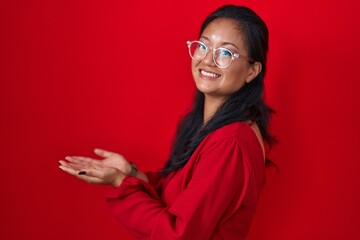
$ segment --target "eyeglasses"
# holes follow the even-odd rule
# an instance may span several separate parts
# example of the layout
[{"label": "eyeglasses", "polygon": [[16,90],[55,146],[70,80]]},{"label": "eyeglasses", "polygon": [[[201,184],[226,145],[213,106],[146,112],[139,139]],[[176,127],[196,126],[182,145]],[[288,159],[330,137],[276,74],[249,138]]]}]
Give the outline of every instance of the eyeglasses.
[{"label": "eyeglasses", "polygon": [[199,41],[187,41],[187,44],[189,49],[189,53],[191,58],[197,61],[200,61],[204,59],[207,55],[210,49],[213,51],[213,60],[216,66],[220,68],[225,68],[229,67],[232,62],[235,58],[245,57],[248,62],[253,63],[255,62],[253,58],[235,53],[234,53],[230,50],[226,48],[221,47],[219,48],[215,48],[206,46],[205,44]]}]

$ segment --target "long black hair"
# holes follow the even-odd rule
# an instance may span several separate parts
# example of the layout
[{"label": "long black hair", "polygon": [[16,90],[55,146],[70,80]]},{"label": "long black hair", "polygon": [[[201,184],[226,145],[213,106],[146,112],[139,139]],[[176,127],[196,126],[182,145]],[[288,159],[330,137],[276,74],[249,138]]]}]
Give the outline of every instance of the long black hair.
[{"label": "long black hair", "polygon": [[[179,124],[170,156],[163,169],[163,174],[166,175],[184,166],[200,143],[208,134],[225,125],[236,122],[240,122],[250,120],[256,121],[265,142],[270,150],[272,144],[275,140],[270,134],[267,129],[270,121],[270,113],[275,112],[264,103],[264,78],[266,71],[266,66],[268,47],[268,30],[266,25],[262,19],[253,11],[246,7],[231,5],[225,5],[209,15],[202,24],[200,31],[200,37],[204,30],[210,23],[216,19],[227,19],[234,20],[238,25],[240,31],[244,34],[247,45],[248,53],[255,61],[262,63],[262,69],[255,79],[244,85],[236,92],[231,95],[219,108],[212,118],[203,126],[204,94],[197,90],[192,110],[187,114]],[[272,164],[271,160],[266,159],[266,165]]]}]

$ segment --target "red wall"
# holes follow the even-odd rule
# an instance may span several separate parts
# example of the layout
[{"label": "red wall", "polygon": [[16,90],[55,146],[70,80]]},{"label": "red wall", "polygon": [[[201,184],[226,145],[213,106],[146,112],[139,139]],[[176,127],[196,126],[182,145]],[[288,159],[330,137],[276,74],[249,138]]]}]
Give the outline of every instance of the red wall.
[{"label": "red wall", "polygon": [[268,156],[278,164],[280,173],[268,168],[267,180],[249,239],[293,239],[360,239],[360,227],[359,126],[360,117],[359,98],[359,77],[360,8],[356,1],[309,0],[301,1],[189,1],[43,1],[0,1],[0,111],[1,211],[0,239],[131,239],[124,229],[116,223],[107,211],[103,197],[109,188],[102,186],[90,186],[59,171],[57,161],[68,155],[92,155],[92,149],[98,147],[121,153],[144,169],[153,169],[161,166],[166,159],[177,122],[190,105],[194,89],[190,69],[190,60],[185,42],[196,38],[201,22],[208,13],[224,3],[244,4],[252,8],[264,18],[270,30],[270,49],[266,89],[267,102],[278,111],[273,120],[272,131],[281,141]]}]

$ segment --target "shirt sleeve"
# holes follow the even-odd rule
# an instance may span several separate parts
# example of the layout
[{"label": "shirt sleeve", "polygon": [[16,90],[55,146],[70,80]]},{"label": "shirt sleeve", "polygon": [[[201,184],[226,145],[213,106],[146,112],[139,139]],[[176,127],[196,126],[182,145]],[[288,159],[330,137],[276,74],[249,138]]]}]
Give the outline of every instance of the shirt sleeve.
[{"label": "shirt sleeve", "polygon": [[200,155],[200,159],[186,188],[176,199],[174,203],[169,207],[162,203],[153,186],[139,179],[131,177],[126,177],[121,185],[117,188],[108,196],[107,201],[110,210],[114,217],[138,239],[150,239],[154,240],[165,239],[173,240],[178,239],[187,240],[200,239],[204,240],[210,238],[216,226],[223,217],[229,206],[240,206],[247,190],[249,171],[241,149],[238,145],[235,138],[229,138],[216,141],[205,149]]},{"label": "shirt sleeve", "polygon": [[164,178],[162,176],[160,171],[148,171],[143,173],[147,176],[149,184],[154,187],[157,192],[159,192],[163,183]]}]

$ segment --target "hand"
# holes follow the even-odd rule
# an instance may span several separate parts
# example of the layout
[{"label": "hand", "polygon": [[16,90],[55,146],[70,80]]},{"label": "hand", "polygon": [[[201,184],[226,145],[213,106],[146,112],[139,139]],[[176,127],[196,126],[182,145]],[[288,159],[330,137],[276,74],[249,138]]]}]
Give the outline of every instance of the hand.
[{"label": "hand", "polygon": [[[122,155],[112,152],[101,149],[96,148],[95,150],[94,148],[94,153],[99,156],[104,158],[101,162],[106,166],[116,168],[127,175],[128,174],[129,174],[131,170],[131,166],[130,164]],[[99,160],[88,157],[76,156],[72,156],[71,159],[65,159],[72,163],[81,161],[84,162],[90,162],[88,163],[95,161],[99,162]]]},{"label": "hand", "polygon": [[[126,160],[123,156],[117,153],[112,152],[101,149],[95,148],[97,149],[94,149],[95,154],[104,158],[102,161],[106,166],[113,167],[118,169],[126,175],[127,175],[131,172],[132,168],[130,162]],[[148,182],[148,178],[147,177],[142,171],[138,170],[136,176],[136,177]],[[87,158],[85,159],[89,159],[91,158]]]},{"label": "hand", "polygon": [[118,187],[122,182],[126,175],[118,169],[113,167],[106,166],[102,161],[81,157],[66,157],[67,162],[63,160],[58,161],[61,165],[60,164],[59,168],[68,173],[76,177],[89,183],[96,184],[103,184],[110,185],[114,187]]},{"label": "hand", "polygon": [[131,166],[129,162],[121,155],[117,153],[112,152],[97,148],[93,150],[97,155],[104,158],[102,161],[104,165],[111,167],[117,168],[118,169],[127,175],[128,174],[129,174],[131,170]]},{"label": "hand", "polygon": [[[110,167],[117,169],[125,175],[128,175],[131,171],[131,167],[132,169],[130,162],[126,160],[123,156],[117,153],[112,152],[101,149],[95,148],[97,149],[94,149],[95,154],[104,158],[103,160],[99,160],[88,157],[78,156],[66,157],[65,159],[70,162],[68,163],[71,165],[75,166],[75,164],[84,164],[86,163],[91,164],[102,163],[103,166]],[[142,172],[138,170],[136,176],[136,177],[148,182],[147,176]],[[79,171],[82,169],[78,169]]]}]

